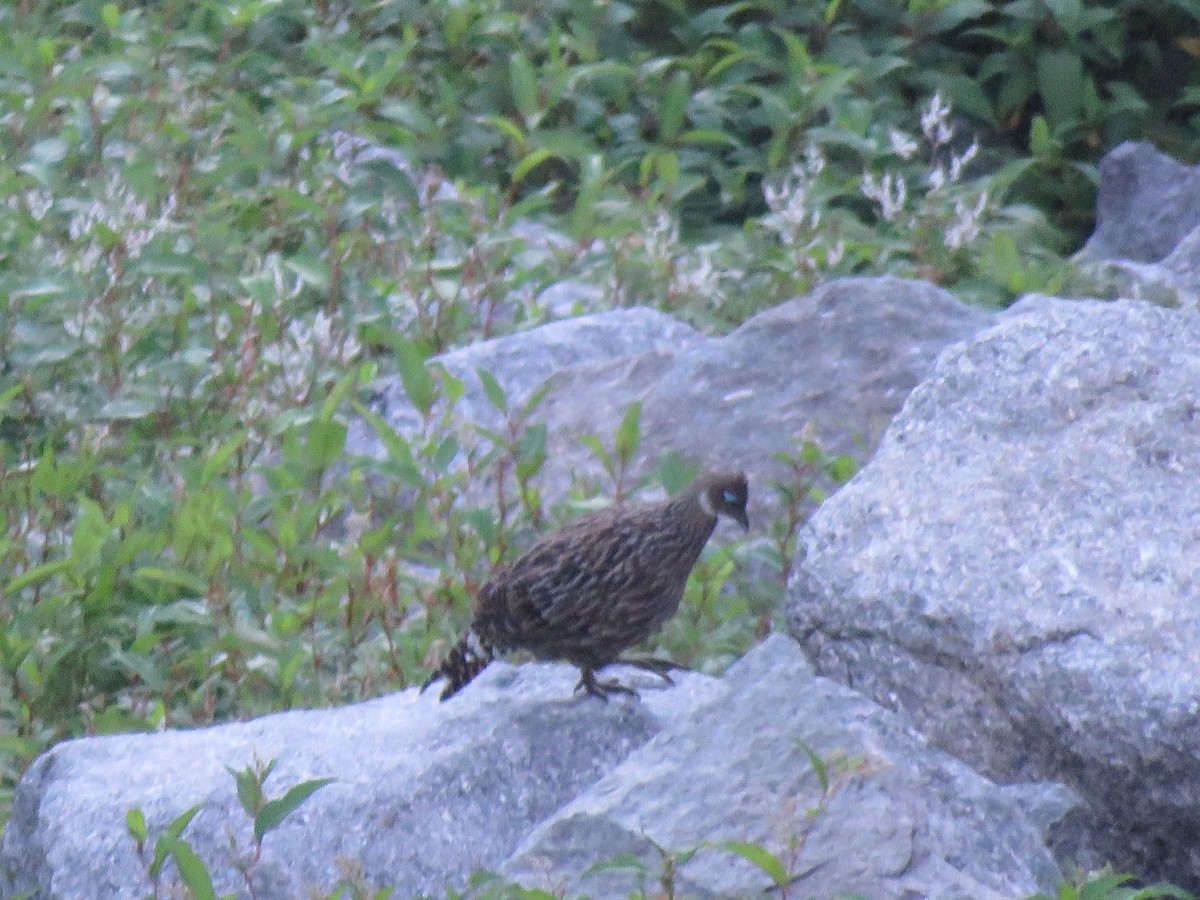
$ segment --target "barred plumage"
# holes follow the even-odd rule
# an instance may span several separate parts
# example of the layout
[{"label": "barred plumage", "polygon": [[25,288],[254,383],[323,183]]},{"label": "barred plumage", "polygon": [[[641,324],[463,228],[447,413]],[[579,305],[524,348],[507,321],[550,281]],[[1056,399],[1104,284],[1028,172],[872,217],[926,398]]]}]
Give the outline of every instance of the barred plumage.
[{"label": "barred plumage", "polygon": [[689,574],[722,514],[749,528],[746,512],[748,489],[744,473],[702,476],[677,497],[657,503],[613,507],[581,518],[544,537],[508,567],[499,570],[479,592],[470,629],[423,688],[444,677],[447,682],[440,699],[448,699],[482,671],[495,655],[518,649],[530,650],[537,658],[566,660],[581,668],[578,689],[602,698],[613,692],[633,693],[617,681],[597,682],[594,671],[618,661],[650,669],[669,681],[670,662],[656,659],[620,659],[620,653],[653,635],[677,610]]}]

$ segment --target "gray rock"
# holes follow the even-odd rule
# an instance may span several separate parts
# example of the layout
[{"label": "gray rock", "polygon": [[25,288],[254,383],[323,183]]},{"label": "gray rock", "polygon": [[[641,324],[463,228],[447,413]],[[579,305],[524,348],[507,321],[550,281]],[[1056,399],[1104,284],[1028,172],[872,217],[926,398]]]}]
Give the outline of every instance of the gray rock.
[{"label": "gray rock", "polygon": [[[1005,793],[945,754],[930,749],[901,720],[852,691],[812,674],[795,644],[779,634],[751,652],[728,672],[728,692],[689,718],[666,729],[535,830],[503,872],[524,885],[584,892],[594,898],[624,898],[639,885],[635,874],[608,869],[580,879],[588,864],[625,854],[641,860],[655,885],[663,868],[660,848],[670,853],[699,849],[676,872],[676,890],[688,897],[745,897],[765,894],[774,882],[760,869],[715,843],[744,840],[763,846],[784,860],[791,876],[789,891],[803,897],[834,897],[853,891],[870,898],[915,897],[1009,898],[1051,888],[1060,875],[1035,826]],[[827,802],[804,746],[826,759],[831,787]]]},{"label": "gray rock", "polygon": [[1186,235],[1161,262],[1146,263],[1119,259],[1102,260],[1085,266],[1118,296],[1140,299],[1166,306],[1175,306],[1195,311],[1200,310],[1200,226]]},{"label": "gray rock", "polygon": [[1030,782],[1005,785],[1000,789],[1018,805],[1043,836],[1054,858],[1067,864],[1069,868],[1081,871],[1093,871],[1102,867],[1106,860],[1096,852],[1092,842],[1091,828],[1093,816],[1086,803],[1077,792],[1059,782]]},{"label": "gray rock", "polygon": [[[505,390],[509,411],[518,411],[546,382],[566,368],[617,358],[624,359],[642,354],[671,353],[703,339],[694,329],[653,309],[637,307],[561,320],[445,353],[432,361],[465,383],[465,394],[456,407],[456,415],[464,422],[495,428],[502,424],[502,417],[489,402],[477,375],[478,368],[493,374]],[[400,433],[414,433],[421,421],[410,404],[398,377],[380,379],[375,411]],[[349,430],[347,452],[380,457],[386,454],[383,445],[367,425],[354,421]]]},{"label": "gray rock", "polygon": [[[751,503],[769,500],[768,481],[787,476],[774,454],[796,450],[800,439],[811,432],[827,451],[867,456],[892,416],[944,346],[974,333],[991,320],[990,314],[966,306],[931,283],[890,278],[855,278],[836,281],[755,317],[726,337],[704,337],[687,327],[651,310],[623,310],[563,321],[449,353],[436,360],[468,383],[466,396],[455,412],[465,421],[495,427],[499,421],[474,380],[475,368],[487,368],[508,392],[510,408],[516,408],[552,375],[552,386],[532,419],[547,423],[549,459],[543,474],[548,499],[561,499],[574,478],[600,478],[601,467],[579,437],[592,434],[609,444],[628,406],[642,402],[642,440],[635,477],[651,472],[663,451],[672,449],[709,468],[745,468],[758,486]],[[382,412],[394,427],[412,427],[413,419],[398,383],[390,383],[383,392]],[[360,426],[353,448],[379,455],[382,447]]]},{"label": "gray rock", "polygon": [[[259,900],[327,895],[339,877],[339,859],[356,861],[369,883],[399,886],[399,896],[443,895],[446,883],[464,884],[472,869],[498,867],[537,824],[673,720],[683,716],[724,690],[717,680],[687,673],[672,690],[644,690],[642,702],[598,702],[571,698],[577,672],[567,666],[495,666],[451,703],[440,704],[432,691],[419,697],[415,689],[342,709],[277,714],[251,722],[201,730],[74,740],[58,745],[38,759],[23,776],[4,836],[2,861],[14,876],[10,891],[34,890],[41,900],[102,900],[146,897],[150,889],[125,826],[126,810],[141,807],[154,835],[192,804],[204,805],[183,835],[207,863],[220,893],[245,889],[231,859],[229,832],[242,852],[251,846],[251,830],[225,766],[244,768],[254,757],[280,760],[266,784],[268,796],[280,795],[293,784],[309,778],[334,777],[276,831],[268,833],[254,882]],[[655,677],[638,673],[653,686]]]},{"label": "gray rock", "polygon": [[1138,262],[1156,262],[1166,258],[1183,238],[1200,225],[1200,168],[1186,166],[1163,154],[1148,142],[1126,142],[1113,149],[1101,160],[1096,229],[1083,251],[1085,256],[1098,259],[1123,259]]},{"label": "gray rock", "polygon": [[1021,302],[973,340],[948,349],[896,418],[871,464],[814,515],[803,533],[789,596],[789,624],[819,670],[906,714],[933,742],[998,780],[1056,779],[1074,788],[1093,810],[1092,835],[1098,853],[1134,871],[1200,885],[1200,669],[1200,585],[1195,574],[1200,548],[1200,315],[1130,302],[1074,302],[1034,296]]},{"label": "gray rock", "polygon": [[761,483],[784,475],[783,467],[773,459],[775,453],[794,451],[807,426],[826,450],[867,456],[891,418],[946,344],[969,336],[990,321],[990,314],[964,305],[948,293],[928,283],[891,278],[842,279],[758,315],[727,336],[694,343],[674,354],[669,363],[660,357],[625,360],[568,373],[547,400],[547,418],[556,441],[554,457],[583,468],[587,455],[571,450],[571,437],[590,430],[601,435],[611,434],[628,403],[642,401],[643,460],[653,461],[661,451],[674,448],[709,468],[744,466]]},{"label": "gray rock", "polygon": [[1162,267],[1169,275],[1170,282],[1177,291],[1186,295],[1189,302],[1189,308],[1195,309],[1198,305],[1197,300],[1200,296],[1200,226],[1186,235],[1163,261]]},{"label": "gray rock", "polygon": [[[566,665],[494,665],[446,705],[412,690],[343,709],[276,714],[248,723],[187,732],[85,739],[63,743],[39,758],[22,779],[4,839],[3,865],[14,877],[5,894],[32,889],[43,899],[102,900],[148,896],[149,889],[124,824],[125,811],[143,808],[154,835],[187,807],[204,805],[183,835],[207,863],[221,892],[247,893],[233,865],[230,834],[243,853],[252,843],[226,767],[242,768],[254,757],[280,760],[266,787],[272,797],[305,778],[335,777],[267,838],[253,879],[257,898],[327,896],[344,870],[358,869],[369,886],[395,886],[398,896],[443,896],[446,885],[462,888],[473,870],[498,870],[528,883],[570,882],[607,854],[623,850],[647,857],[647,837],[678,850],[707,841],[752,840],[778,850],[808,827],[807,807],[819,802],[820,789],[800,739],[830,760],[831,798],[800,849],[784,853],[804,896],[830,896],[852,889],[873,897],[1012,897],[1052,886],[1058,872],[1022,803],[945,755],[930,749],[896,717],[842,686],[813,677],[793,640],[778,635],[747,655],[723,680],[683,672],[670,689],[642,671],[619,673],[643,689],[641,700],[571,698],[577,672]],[[679,875],[688,896],[747,895],[770,886],[762,872],[723,849],[703,848]],[[592,897],[624,897],[629,880],[613,875],[583,882]],[[844,777],[831,760],[861,757]]]}]

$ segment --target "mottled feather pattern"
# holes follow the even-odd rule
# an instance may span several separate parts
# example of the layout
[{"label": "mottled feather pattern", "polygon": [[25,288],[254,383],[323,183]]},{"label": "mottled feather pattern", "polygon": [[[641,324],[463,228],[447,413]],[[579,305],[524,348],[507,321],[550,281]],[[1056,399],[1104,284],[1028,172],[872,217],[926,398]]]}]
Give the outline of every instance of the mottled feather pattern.
[{"label": "mottled feather pattern", "polygon": [[[522,648],[543,659],[564,659],[580,667],[583,673],[580,686],[601,697],[609,690],[629,691],[617,684],[595,682],[591,672],[616,661],[622,652],[656,633],[678,608],[689,574],[716,525],[718,513],[728,515],[747,526],[745,511],[747,492],[744,475],[708,475],[672,501],[615,507],[588,515],[540,539],[525,555],[495,573],[477,596],[471,629],[431,680],[446,677],[445,700],[480,672],[492,655]],[[466,643],[473,638],[482,652],[473,655]]]}]

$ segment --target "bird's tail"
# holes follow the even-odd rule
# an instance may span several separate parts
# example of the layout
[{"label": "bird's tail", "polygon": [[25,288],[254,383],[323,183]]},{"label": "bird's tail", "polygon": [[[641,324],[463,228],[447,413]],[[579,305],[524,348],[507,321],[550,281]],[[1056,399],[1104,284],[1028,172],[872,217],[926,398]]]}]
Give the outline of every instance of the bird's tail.
[{"label": "bird's tail", "polygon": [[479,674],[494,659],[494,649],[490,643],[481,639],[473,629],[469,629],[462,639],[454,647],[440,666],[421,688],[422,693],[435,682],[444,678],[447,682],[440,696],[441,702],[449,699]]}]

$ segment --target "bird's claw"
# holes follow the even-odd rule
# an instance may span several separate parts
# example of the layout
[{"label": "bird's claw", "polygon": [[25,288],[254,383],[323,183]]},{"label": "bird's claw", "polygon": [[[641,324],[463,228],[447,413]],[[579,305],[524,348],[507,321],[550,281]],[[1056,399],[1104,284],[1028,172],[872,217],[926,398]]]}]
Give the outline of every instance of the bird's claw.
[{"label": "bird's claw", "polygon": [[607,701],[608,697],[613,694],[625,694],[637,698],[638,694],[636,690],[613,679],[599,682],[595,677],[594,671],[589,669],[582,669],[580,679],[575,688],[575,693],[582,691],[588,695],[596,697],[603,701]]}]

